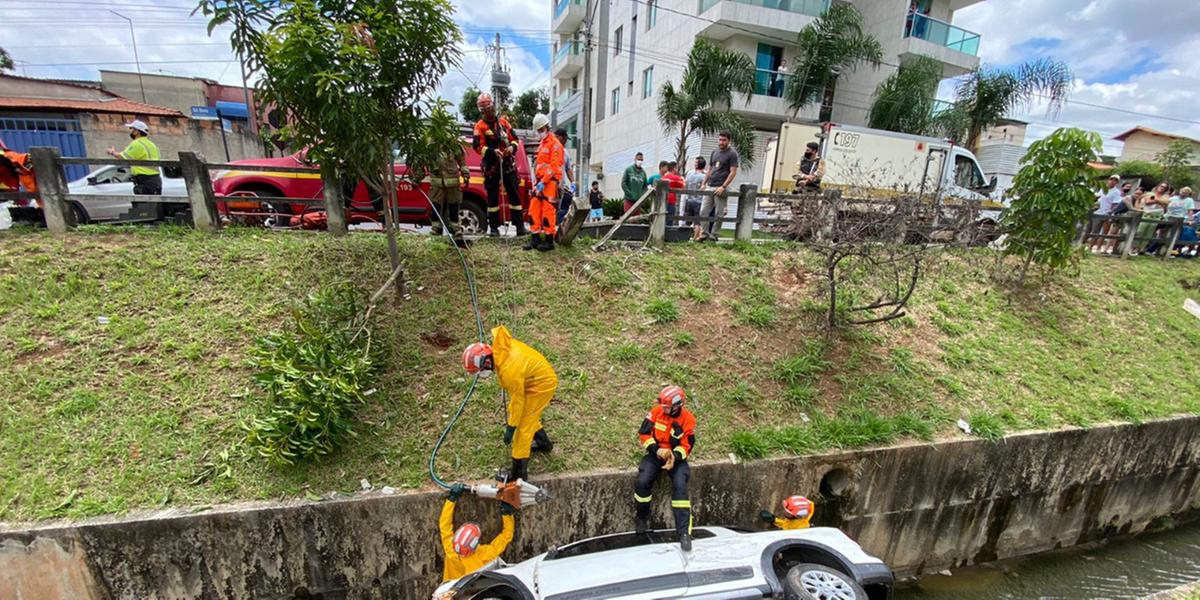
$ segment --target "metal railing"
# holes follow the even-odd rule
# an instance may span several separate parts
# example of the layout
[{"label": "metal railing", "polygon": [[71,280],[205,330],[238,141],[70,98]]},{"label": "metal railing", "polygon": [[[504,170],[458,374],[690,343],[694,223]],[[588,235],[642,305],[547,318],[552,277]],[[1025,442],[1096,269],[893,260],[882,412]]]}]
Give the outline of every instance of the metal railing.
[{"label": "metal railing", "polygon": [[574,100],[576,96],[581,92],[577,89],[568,89],[563,92],[554,98],[552,107],[557,110],[561,110],[565,106]]},{"label": "metal railing", "polygon": [[906,25],[905,37],[914,37],[961,52],[974,56],[978,56],[980,38],[979,34],[954,26],[948,23],[914,11],[909,13]]},{"label": "metal railing", "polygon": [[790,72],[766,69],[756,69],[755,76],[755,86],[754,93],[757,95],[764,95],[774,97],[783,97],[783,93],[787,83],[793,76]]},{"label": "metal railing", "polygon": [[826,13],[832,0],[700,0],[699,13],[703,13],[722,1],[726,1],[795,13],[816,17]]},{"label": "metal railing", "polygon": [[581,53],[580,48],[580,42],[577,40],[569,40],[571,41],[564,42],[555,54],[554,63],[558,63],[561,61],[566,60],[569,55],[578,55]]}]

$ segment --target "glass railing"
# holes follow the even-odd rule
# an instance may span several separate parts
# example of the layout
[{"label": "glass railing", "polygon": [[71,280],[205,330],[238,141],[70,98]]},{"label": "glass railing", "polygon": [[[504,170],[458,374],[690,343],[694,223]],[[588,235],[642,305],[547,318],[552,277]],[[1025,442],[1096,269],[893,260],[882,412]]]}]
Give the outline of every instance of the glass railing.
[{"label": "glass railing", "polygon": [[559,0],[556,5],[555,9],[554,18],[556,19],[562,16],[562,15],[567,9],[570,4],[581,5],[583,0]]},{"label": "glass railing", "polygon": [[553,105],[556,109],[560,109],[570,103],[579,92],[577,89],[568,89],[554,98]]},{"label": "glass railing", "polygon": [[908,16],[906,27],[906,37],[915,37],[961,52],[974,56],[978,55],[980,35],[954,26],[948,23],[912,11]]},{"label": "glass railing", "polygon": [[563,44],[555,54],[554,61],[556,63],[566,59],[570,55],[576,55],[580,54],[580,43],[577,41],[570,41]]},{"label": "glass railing", "polygon": [[774,9],[816,17],[822,15],[829,7],[831,0],[700,0],[699,13],[703,13],[722,1],[730,1],[748,5]]},{"label": "glass railing", "polygon": [[782,97],[787,82],[792,75],[788,72],[765,69],[756,69],[755,76],[755,87],[754,94],[775,97]]}]

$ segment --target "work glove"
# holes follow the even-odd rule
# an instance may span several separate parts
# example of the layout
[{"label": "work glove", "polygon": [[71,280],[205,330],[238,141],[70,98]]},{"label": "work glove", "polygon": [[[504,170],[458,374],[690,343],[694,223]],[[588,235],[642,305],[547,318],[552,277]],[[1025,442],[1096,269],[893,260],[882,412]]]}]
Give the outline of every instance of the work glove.
[{"label": "work glove", "polygon": [[775,516],[769,511],[764,510],[760,512],[760,519],[767,523],[774,524]]},{"label": "work glove", "polygon": [[516,427],[510,425],[505,427],[505,431],[503,437],[503,443],[506,445],[511,445],[516,429]]},{"label": "work glove", "polygon": [[534,189],[537,194],[541,194],[545,188],[545,184],[542,182],[538,182],[534,188]]},{"label": "work glove", "polygon": [[461,483],[454,483],[450,488],[447,495],[449,500],[456,502],[467,489],[465,485]]},{"label": "work glove", "polygon": [[575,194],[577,189],[575,183],[572,182],[568,184],[568,188],[571,194]]},{"label": "work glove", "polygon": [[501,501],[499,511],[501,515],[508,516],[515,515],[517,511],[515,507],[507,502]]}]

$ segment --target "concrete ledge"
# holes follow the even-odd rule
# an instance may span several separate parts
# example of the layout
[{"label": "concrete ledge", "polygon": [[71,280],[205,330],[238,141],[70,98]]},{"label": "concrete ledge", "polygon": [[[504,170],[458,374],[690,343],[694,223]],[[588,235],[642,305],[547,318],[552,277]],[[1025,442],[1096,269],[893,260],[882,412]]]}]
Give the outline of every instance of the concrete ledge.
[{"label": "concrete ledge", "polygon": [[[1158,518],[1188,513],[1200,503],[1197,475],[1200,471],[1200,417],[1184,417],[1140,424],[1017,434],[998,441],[964,440],[733,464],[725,462],[695,465],[691,491],[697,524],[729,524],[755,528],[759,509],[776,506],[791,493],[825,494],[818,504],[817,522],[840,527],[904,576],[1031,554],[1115,535],[1140,532]],[[427,598],[440,578],[441,552],[435,521],[442,501],[438,493],[418,493],[328,501],[225,507],[198,514],[157,513],[0,531],[0,598],[322,598]],[[633,468],[623,470],[542,479],[557,497],[552,504],[530,508],[519,516],[517,536],[504,557],[515,562],[577,538],[631,529]],[[480,521],[488,538],[499,529],[494,504],[467,499],[461,503],[459,518]],[[660,487],[655,494],[656,521],[668,523],[668,497]]]}]

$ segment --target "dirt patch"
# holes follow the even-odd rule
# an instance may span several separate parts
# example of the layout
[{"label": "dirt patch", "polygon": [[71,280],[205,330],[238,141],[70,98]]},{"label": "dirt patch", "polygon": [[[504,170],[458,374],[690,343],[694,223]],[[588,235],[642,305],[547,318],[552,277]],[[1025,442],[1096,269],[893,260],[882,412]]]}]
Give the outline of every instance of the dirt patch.
[{"label": "dirt patch", "polygon": [[798,306],[805,300],[810,299],[813,293],[812,286],[817,275],[804,269],[795,257],[786,253],[779,253],[772,258],[769,273],[769,281],[777,292],[780,306],[787,308]]},{"label": "dirt patch", "polygon": [[441,350],[445,350],[451,347],[455,343],[455,339],[444,332],[439,331],[437,332],[422,334],[421,339],[426,343]]}]

